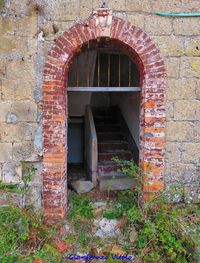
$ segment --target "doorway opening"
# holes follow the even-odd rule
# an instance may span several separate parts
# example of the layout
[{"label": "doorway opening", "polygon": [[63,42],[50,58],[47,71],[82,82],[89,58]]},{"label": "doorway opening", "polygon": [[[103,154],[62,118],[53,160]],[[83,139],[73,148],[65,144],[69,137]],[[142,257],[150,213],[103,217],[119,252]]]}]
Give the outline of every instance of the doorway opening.
[{"label": "doorway opening", "polygon": [[69,116],[68,123],[68,182],[70,183],[76,180],[91,180],[95,186],[99,186],[99,190],[106,190],[109,186],[114,190],[126,189],[132,186],[134,182],[119,172],[117,164],[113,161],[113,157],[118,157],[125,160],[134,160],[137,164],[139,161],[139,143],[140,99],[140,78],[138,69],[135,61],[126,54],[119,45],[114,45],[110,39],[103,38],[98,41],[92,41],[83,46],[79,52],[74,58],[70,67],[68,75],[68,112]]},{"label": "doorway opening", "polygon": [[[139,88],[140,96],[140,114],[139,159],[140,167],[147,176],[145,182],[148,182],[148,187],[144,184],[143,190],[144,192],[143,197],[145,200],[150,198],[152,192],[157,192],[164,188],[165,146],[165,110],[166,76],[165,64],[157,46],[151,38],[140,28],[114,15],[111,9],[100,8],[94,11],[89,18],[74,25],[57,39],[48,54],[44,69],[42,90],[43,94],[43,166],[42,170],[43,184],[43,199],[44,215],[46,223],[51,224],[63,220],[67,211],[67,181],[68,177],[67,166],[67,153],[68,147],[66,138],[67,134],[66,129],[68,121],[68,100],[66,100],[66,93],[72,92],[69,88],[68,74],[70,65],[74,63],[74,57],[84,49],[91,49],[92,45],[97,47],[102,38],[112,41],[104,41],[104,48],[109,46],[112,51],[116,48],[131,58],[136,63],[139,74],[141,92]],[[91,111],[87,108],[87,117],[91,116]],[[105,90],[108,91],[109,87],[101,87]],[[95,145],[94,139],[89,145]],[[135,92],[133,86],[131,91]],[[91,174],[94,175],[93,169]]]}]

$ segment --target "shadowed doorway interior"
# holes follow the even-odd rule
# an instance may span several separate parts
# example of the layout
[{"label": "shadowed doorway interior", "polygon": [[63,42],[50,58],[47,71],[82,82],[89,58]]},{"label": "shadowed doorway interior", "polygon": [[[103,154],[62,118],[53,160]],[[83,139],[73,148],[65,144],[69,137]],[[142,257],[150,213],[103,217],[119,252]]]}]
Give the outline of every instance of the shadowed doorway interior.
[{"label": "shadowed doorway interior", "polygon": [[138,70],[136,64],[127,54],[122,51],[118,45],[114,45],[112,41],[107,39],[101,39],[99,42],[95,41],[89,43],[83,47],[73,60],[69,71],[68,80],[69,85],[68,90],[68,110],[69,114],[68,125],[68,172],[69,184],[75,180],[91,180],[95,186],[99,186],[100,190],[107,190],[108,184],[111,180],[113,189],[122,189],[130,187],[133,183],[126,176],[119,173],[116,165],[112,159],[115,155],[121,159],[129,160],[133,159],[137,164],[139,160],[139,126],[140,104],[140,79]]}]

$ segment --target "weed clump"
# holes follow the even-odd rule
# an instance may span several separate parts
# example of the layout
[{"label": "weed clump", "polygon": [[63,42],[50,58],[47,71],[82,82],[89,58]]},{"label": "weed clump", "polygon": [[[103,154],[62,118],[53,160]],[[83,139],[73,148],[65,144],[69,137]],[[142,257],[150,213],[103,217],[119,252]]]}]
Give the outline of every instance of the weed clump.
[{"label": "weed clump", "polygon": [[[139,202],[139,197],[143,196],[142,188],[142,184],[144,176],[139,169],[132,161],[123,161],[116,158],[114,159],[120,166],[121,172],[135,179],[139,178],[137,181],[136,188],[120,192],[112,208],[104,212],[104,216],[108,219],[118,219],[123,218],[126,222],[124,230],[124,248],[137,252],[138,257],[143,262],[152,263],[156,262],[163,263],[177,263],[198,262],[198,258],[200,255],[197,251],[200,245],[198,241],[200,238],[200,221],[199,217],[200,211],[199,206],[184,204],[174,205],[169,203],[165,191],[154,194],[150,200],[144,203]],[[137,237],[136,242],[132,243],[130,241],[130,233],[133,228],[137,231]],[[172,196],[176,193],[171,192]],[[193,217],[193,221],[189,220]]]}]

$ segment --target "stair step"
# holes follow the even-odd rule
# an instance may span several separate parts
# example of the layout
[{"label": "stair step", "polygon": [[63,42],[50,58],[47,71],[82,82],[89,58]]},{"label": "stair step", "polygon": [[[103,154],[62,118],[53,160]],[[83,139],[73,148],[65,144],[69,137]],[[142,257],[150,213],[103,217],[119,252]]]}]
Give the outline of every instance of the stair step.
[{"label": "stair step", "polygon": [[124,138],[124,134],[120,132],[97,132],[97,137],[99,141],[114,140],[123,140]]},{"label": "stair step", "polygon": [[128,176],[120,172],[116,171],[108,173],[102,173],[98,175],[100,175],[100,179],[107,180],[107,179],[111,179],[115,180],[113,179],[125,178],[129,178]]},{"label": "stair step", "polygon": [[99,132],[120,132],[120,125],[118,124],[97,124],[96,127],[96,131]]},{"label": "stair step", "polygon": [[111,173],[116,172],[120,169],[120,167],[117,163],[113,162],[106,162],[108,163],[102,162],[103,163],[99,162],[98,165],[98,172],[100,175],[103,174],[107,174]]},{"label": "stair step", "polygon": [[98,151],[101,152],[106,152],[108,150],[128,150],[128,143],[125,141],[109,141],[105,142],[102,142],[98,143]]},{"label": "stair step", "polygon": [[112,177],[106,176],[108,177],[100,178],[99,187],[100,191],[110,190],[111,191],[118,190],[122,190],[134,188],[136,184],[135,180],[131,178],[125,177],[120,178],[118,177],[113,178],[113,175]]},{"label": "stair step", "polygon": [[94,118],[97,119],[110,119],[116,117],[111,114],[106,114],[108,115],[94,115]]},{"label": "stair step", "polygon": [[132,157],[132,155],[130,151],[126,151],[120,150],[122,151],[114,151],[107,153],[99,153],[98,156],[99,161],[102,162],[112,161],[113,156],[114,157],[117,157],[124,160],[130,160]]},{"label": "stair step", "polygon": [[96,125],[100,124],[104,125],[102,124],[117,124],[118,122],[116,117],[112,116],[106,116],[108,117],[104,116],[94,116],[94,121]]}]

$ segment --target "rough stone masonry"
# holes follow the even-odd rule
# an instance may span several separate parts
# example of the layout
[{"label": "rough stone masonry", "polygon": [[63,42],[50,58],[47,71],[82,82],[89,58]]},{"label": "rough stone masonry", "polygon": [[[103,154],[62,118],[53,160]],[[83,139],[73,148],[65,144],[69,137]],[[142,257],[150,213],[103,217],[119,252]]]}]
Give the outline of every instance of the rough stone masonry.
[{"label": "rough stone masonry", "polygon": [[[43,109],[42,86],[43,71],[47,56],[55,40],[73,25],[89,17],[93,11],[101,5],[101,1],[93,0],[36,0],[0,0],[1,11],[0,22],[0,178],[5,184],[21,182],[22,173],[21,160],[34,164],[38,170],[32,181],[31,192],[29,200],[37,208],[41,208],[42,184],[42,170],[41,166],[43,158],[42,129],[42,113]],[[200,1],[190,0],[110,0],[109,5],[112,9],[114,15],[128,21],[133,25],[140,27],[157,45],[165,62],[167,75],[166,102],[167,113],[166,126],[165,171],[164,176],[165,186],[170,188],[172,184],[181,183],[184,201],[198,202],[200,198],[200,22],[198,17],[184,18],[160,17],[154,14],[157,11],[180,13],[197,13],[200,9]]]}]

